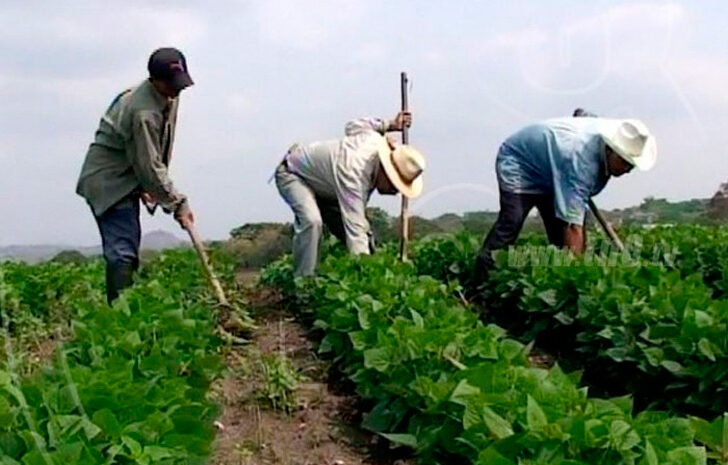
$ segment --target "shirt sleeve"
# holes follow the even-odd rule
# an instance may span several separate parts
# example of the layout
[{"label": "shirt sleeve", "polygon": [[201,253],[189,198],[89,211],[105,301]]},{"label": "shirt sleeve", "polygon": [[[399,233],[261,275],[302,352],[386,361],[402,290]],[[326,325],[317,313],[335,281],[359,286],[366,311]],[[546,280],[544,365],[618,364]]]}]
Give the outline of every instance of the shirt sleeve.
[{"label": "shirt sleeve", "polygon": [[354,192],[347,191],[343,193],[342,197],[339,201],[346,238],[347,248],[353,254],[370,254],[370,249],[369,236],[370,226],[366,216],[366,199]]},{"label": "shirt sleeve", "polygon": [[554,175],[554,207],[556,217],[572,225],[582,226],[584,223],[588,201],[591,195],[593,184],[583,173],[579,173],[578,167],[574,166],[574,160],[572,163],[568,163],[563,169]]},{"label": "shirt sleeve", "polygon": [[369,237],[370,226],[366,216],[366,207],[370,192],[362,173],[366,171],[361,169],[351,170],[339,169],[338,174],[338,181],[337,196],[343,223],[347,248],[353,254],[370,254]]},{"label": "shirt sleeve", "polygon": [[387,130],[389,126],[389,122],[385,119],[368,117],[370,118],[361,118],[348,122],[345,127],[345,136],[351,136],[359,134],[365,131],[375,131],[383,135]]},{"label": "shirt sleeve", "polygon": [[162,129],[162,120],[161,115],[149,114],[141,112],[133,115],[132,126],[132,144],[133,150],[127,151],[130,161],[144,191],[152,195],[165,210],[174,211],[187,199],[177,191],[168,175],[168,169],[162,159],[161,137]]}]

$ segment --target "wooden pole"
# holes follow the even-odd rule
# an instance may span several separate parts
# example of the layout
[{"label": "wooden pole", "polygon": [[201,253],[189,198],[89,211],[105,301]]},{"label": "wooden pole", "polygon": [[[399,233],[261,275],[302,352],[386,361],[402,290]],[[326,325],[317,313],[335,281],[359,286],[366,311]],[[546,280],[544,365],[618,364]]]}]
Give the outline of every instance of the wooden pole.
[{"label": "wooden pole", "polygon": [[199,257],[205,271],[209,279],[219,303],[223,307],[229,308],[230,305],[225,295],[221,285],[212,268],[202,240],[194,224],[189,225],[186,229]]},{"label": "wooden pole", "polygon": [[[402,195],[400,224],[401,222],[400,261],[407,261],[409,235],[409,199],[404,195]],[[404,112],[408,111],[408,80],[406,72],[401,72],[401,110]],[[409,144],[408,129],[406,125],[402,129],[402,144]]]},{"label": "wooden pole", "polygon": [[599,223],[607,235],[612,241],[615,245],[620,251],[624,251],[625,248],[623,243],[610,224],[598,208],[592,199],[589,199],[588,204],[592,212]]}]

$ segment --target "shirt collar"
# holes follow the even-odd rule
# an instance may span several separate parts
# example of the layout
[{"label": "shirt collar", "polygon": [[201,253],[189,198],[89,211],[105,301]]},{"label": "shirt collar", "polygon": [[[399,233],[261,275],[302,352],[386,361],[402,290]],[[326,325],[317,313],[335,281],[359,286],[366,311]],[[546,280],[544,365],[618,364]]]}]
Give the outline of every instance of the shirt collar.
[{"label": "shirt collar", "polygon": [[160,110],[168,109],[171,105],[174,99],[165,96],[158,91],[151,81],[152,80],[147,79],[146,84],[149,88],[151,96],[154,101],[158,106]]}]

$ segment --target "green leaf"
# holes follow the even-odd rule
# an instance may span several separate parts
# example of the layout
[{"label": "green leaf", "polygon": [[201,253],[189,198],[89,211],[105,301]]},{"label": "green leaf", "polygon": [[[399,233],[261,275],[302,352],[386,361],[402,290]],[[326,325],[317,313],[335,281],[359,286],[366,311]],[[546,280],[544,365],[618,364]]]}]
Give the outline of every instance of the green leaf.
[{"label": "green leaf", "polygon": [[122,433],[122,427],[119,423],[114,413],[109,409],[103,409],[94,413],[91,420],[106,434],[114,438],[118,438]]},{"label": "green leaf", "polygon": [[645,457],[646,465],[660,465],[657,454],[654,448],[649,440],[646,440],[645,449]]},{"label": "green leaf", "polygon": [[705,465],[707,461],[706,452],[704,448],[695,446],[690,446],[686,447],[682,447],[671,450],[667,453],[667,458],[671,464],[680,465]]},{"label": "green leaf", "polygon": [[674,374],[679,376],[684,374],[685,370],[683,366],[679,363],[675,361],[669,360],[663,360],[660,365],[666,369]]},{"label": "green leaf", "polygon": [[537,402],[529,395],[527,397],[527,425],[531,430],[538,431],[545,427],[548,423],[548,421],[545,414]]},{"label": "green leaf", "polygon": [[365,306],[357,306],[357,315],[359,324],[362,329],[367,330],[371,328],[369,317],[369,309]]},{"label": "green leaf", "polygon": [[41,452],[37,450],[33,450],[22,457],[22,465],[48,465],[49,463],[53,464],[52,459],[46,460]]},{"label": "green leaf", "polygon": [[364,351],[364,366],[370,369],[374,369],[381,372],[385,372],[389,366],[390,362],[390,357],[386,349],[382,348],[372,348]]},{"label": "green leaf", "polygon": [[179,455],[175,450],[175,449],[158,446],[151,445],[144,447],[144,455],[148,456],[152,461],[153,464],[161,460],[171,458]]},{"label": "green leaf", "polygon": [[59,446],[53,454],[55,463],[66,464],[75,464],[79,463],[83,449],[84,444],[80,442],[76,442],[71,444],[63,444]]},{"label": "green leaf", "polygon": [[574,318],[564,312],[559,312],[554,315],[555,319],[564,325],[570,325],[574,323]]},{"label": "green leaf", "polygon": [[494,436],[499,439],[503,439],[514,434],[510,423],[491,409],[488,407],[484,407],[482,413],[485,424]]},{"label": "green leaf", "polygon": [[363,351],[367,346],[367,336],[365,331],[353,331],[348,333],[348,335],[353,347],[357,351]]},{"label": "green leaf", "polygon": [[555,289],[550,289],[539,292],[537,295],[538,298],[548,305],[552,307],[557,304],[557,294]]},{"label": "green leaf", "polygon": [[0,452],[15,458],[19,458],[26,451],[26,445],[22,438],[17,433],[11,432],[0,432]]},{"label": "green leaf", "polygon": [[516,462],[513,461],[504,456],[499,452],[492,446],[480,452],[478,459],[478,465],[516,465]]},{"label": "green leaf", "polygon": [[410,309],[411,316],[413,321],[418,329],[423,329],[424,327],[424,320],[422,316],[416,311],[414,309]]},{"label": "green leaf", "polygon": [[661,348],[657,347],[649,347],[642,349],[648,361],[651,365],[656,367],[660,365],[664,358],[664,352]]},{"label": "green leaf", "polygon": [[85,417],[81,422],[84,432],[88,440],[92,440],[103,431],[96,425]]},{"label": "green leaf", "polygon": [[142,446],[134,439],[129,436],[122,436],[122,441],[129,451],[131,456],[135,458],[141,456],[142,452]]},{"label": "green leaf", "polygon": [[699,310],[695,310],[695,316],[696,324],[698,328],[704,328],[712,326],[714,324],[714,320],[712,316],[708,313],[704,311]]},{"label": "green leaf", "polygon": [[387,439],[391,442],[396,445],[406,446],[415,449],[417,446],[417,440],[416,436],[409,434],[394,434],[380,433],[383,437]]},{"label": "green leaf", "polygon": [[715,354],[713,350],[713,344],[705,338],[701,338],[698,343],[698,347],[700,351],[705,357],[714,362],[716,361]]},{"label": "green leaf", "polygon": [[458,384],[453,391],[450,397],[450,401],[460,405],[467,405],[473,397],[478,395],[482,392],[479,388],[469,384],[467,380],[463,378]]}]

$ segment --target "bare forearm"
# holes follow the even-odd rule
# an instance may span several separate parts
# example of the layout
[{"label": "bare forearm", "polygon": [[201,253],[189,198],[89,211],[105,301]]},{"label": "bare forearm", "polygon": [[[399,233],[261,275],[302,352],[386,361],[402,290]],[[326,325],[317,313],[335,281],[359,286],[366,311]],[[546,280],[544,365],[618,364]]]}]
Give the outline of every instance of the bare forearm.
[{"label": "bare forearm", "polygon": [[585,251],[586,245],[586,239],[583,226],[569,224],[571,225],[566,226],[564,230],[564,246],[577,254],[581,254]]}]

